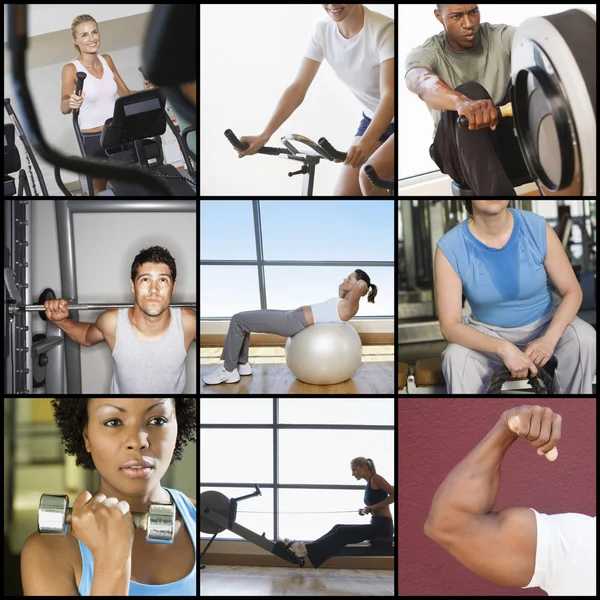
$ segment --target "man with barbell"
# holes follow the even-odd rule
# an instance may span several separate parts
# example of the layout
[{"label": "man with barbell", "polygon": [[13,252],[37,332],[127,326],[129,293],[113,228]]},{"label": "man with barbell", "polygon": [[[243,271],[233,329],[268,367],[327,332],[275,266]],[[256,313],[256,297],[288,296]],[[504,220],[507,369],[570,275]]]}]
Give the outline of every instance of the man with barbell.
[{"label": "man with barbell", "polygon": [[[172,463],[180,459],[187,443],[196,439],[197,415],[197,400],[193,398],[67,398],[51,400],[66,452],[76,457],[76,464],[99,475],[99,486],[96,492],[82,491],[76,499],[71,511],[51,511],[43,496],[38,516],[38,531],[25,541],[21,557],[21,575],[24,595],[53,596],[101,595],[106,596],[168,595],[175,597],[196,595],[196,502],[180,491],[162,486],[161,481]],[[163,510],[160,527],[154,527],[149,515],[147,527],[141,527],[139,516],[154,509]],[[66,528],[66,512],[70,512],[70,528]],[[40,535],[54,532],[64,535]]]},{"label": "man with barbell", "polygon": [[440,545],[467,568],[488,580],[509,587],[539,587],[551,595],[596,595],[596,517],[573,513],[546,515],[529,508],[511,507],[494,513],[493,509],[499,489],[501,463],[513,443],[520,438],[528,440],[540,455],[553,462],[558,456],[557,445],[561,438],[562,417],[549,408],[538,406],[521,406],[505,411],[482,441],[447,475],[434,496],[424,528],[425,534]]},{"label": "man with barbell", "polygon": [[176,262],[167,249],[155,246],[143,250],[135,257],[131,269],[131,289],[135,296],[133,308],[112,309],[104,311],[93,324],[69,319],[68,301],[64,299],[47,300],[44,304],[46,317],[60,328],[75,342],[87,347],[106,341],[110,348],[114,364],[114,371],[110,386],[110,394],[130,393],[135,394],[142,393],[176,394],[182,393],[186,382],[185,360],[190,347],[196,336],[196,311],[190,308],[173,308],[169,306],[176,287]]}]

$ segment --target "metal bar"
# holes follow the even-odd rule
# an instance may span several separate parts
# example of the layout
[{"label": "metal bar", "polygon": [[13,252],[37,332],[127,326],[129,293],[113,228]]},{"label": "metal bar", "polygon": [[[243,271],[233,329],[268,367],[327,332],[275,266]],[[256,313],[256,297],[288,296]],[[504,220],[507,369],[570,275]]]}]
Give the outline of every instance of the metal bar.
[{"label": "metal bar", "polygon": [[[59,251],[62,297],[69,298],[77,303],[77,286],[72,213],[69,200],[55,200],[55,206]],[[82,390],[81,381],[81,365],[80,344],[67,337],[65,343],[66,389],[59,393],[75,394],[81,394]],[[78,320],[78,315],[73,315],[71,320]],[[85,202],[98,202],[89,200]]]},{"label": "metal bar", "polygon": [[394,267],[394,261],[301,261],[267,260],[258,261],[253,260],[200,260],[200,266],[255,266],[261,263],[264,267],[273,266],[326,266],[371,267]]},{"label": "metal bar", "polygon": [[196,212],[196,201],[172,200],[140,201],[126,200],[68,200],[68,207],[71,213],[93,213],[134,212]]},{"label": "metal bar", "polygon": [[256,251],[257,261],[254,261],[257,266],[258,274],[258,281],[261,310],[267,309],[266,296],[263,249],[262,242],[262,230],[260,214],[260,204],[258,200],[253,200],[252,202],[254,226]]},{"label": "metal bar", "polygon": [[[67,310],[99,310],[117,308],[122,308],[133,307],[134,303],[121,303],[109,304],[105,303],[85,304],[78,303],[76,304],[67,304]],[[44,311],[44,305],[32,304],[34,305],[28,305],[24,307],[25,311]],[[173,308],[182,308],[186,307],[195,308],[197,303],[182,303],[170,304],[169,306]]]}]

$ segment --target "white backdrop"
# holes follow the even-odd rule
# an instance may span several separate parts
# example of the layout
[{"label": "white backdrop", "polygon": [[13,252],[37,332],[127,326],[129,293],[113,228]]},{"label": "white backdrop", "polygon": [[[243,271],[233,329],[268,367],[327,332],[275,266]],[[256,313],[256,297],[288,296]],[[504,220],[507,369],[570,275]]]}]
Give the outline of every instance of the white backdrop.
[{"label": "white backdrop", "polygon": [[[424,103],[414,94],[407,89],[404,79],[404,62],[411,49],[422,44],[426,39],[442,31],[442,27],[433,14],[435,4],[400,4],[398,12],[397,60],[398,76],[398,107],[399,117],[398,122],[399,140],[398,144],[399,156],[398,168],[400,179],[440,169],[429,157],[429,147],[432,143],[433,121]],[[544,16],[575,8],[582,8],[596,15],[596,5],[591,4],[573,5],[559,4],[547,5],[525,4],[514,5],[500,4],[479,4],[481,21],[496,24],[504,23],[516,26],[520,25],[525,19],[535,16]]]},{"label": "white backdrop", "polygon": [[[287,172],[300,170],[300,163],[285,158],[257,155],[241,159],[222,133],[229,128],[238,136],[259,134],[267,124],[283,91],[293,81],[317,21],[328,18],[321,4],[289,4],[211,5],[200,4],[200,116],[202,131],[200,150],[201,196],[279,195],[301,195],[302,175],[288,177]],[[362,106],[336,77],[328,64],[324,62],[310,88],[303,103],[271,139],[268,146],[281,146],[280,137],[293,133],[304,135],[316,141],[324,135],[339,150],[346,150],[354,136],[362,115]],[[316,170],[314,194],[331,195],[341,167],[328,161],[321,161]],[[368,8],[394,18],[394,4],[365,4]]]}]

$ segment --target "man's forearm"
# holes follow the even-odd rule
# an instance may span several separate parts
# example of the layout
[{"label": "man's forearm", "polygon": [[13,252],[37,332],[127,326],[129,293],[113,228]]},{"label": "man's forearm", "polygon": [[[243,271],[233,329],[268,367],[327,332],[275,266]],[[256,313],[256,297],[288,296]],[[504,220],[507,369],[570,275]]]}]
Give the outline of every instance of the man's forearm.
[{"label": "man's forearm", "polygon": [[53,323],[62,330],[72,340],[84,346],[92,346],[87,342],[86,335],[87,337],[87,332],[92,323],[74,321],[69,318]]},{"label": "man's forearm", "polygon": [[449,473],[436,492],[429,512],[428,525],[435,530],[448,531],[460,526],[467,519],[489,513],[493,508],[499,489],[501,463],[506,453],[517,437],[511,434],[504,423],[504,414],[478,445]]},{"label": "man's forearm", "polygon": [[580,288],[575,289],[575,290],[565,293],[555,313],[545,334],[546,337],[552,339],[556,345],[567,327],[573,320],[577,314],[581,306],[583,294]]},{"label": "man's forearm", "polygon": [[416,92],[419,98],[425,102],[432,110],[447,110],[456,111],[458,103],[468,98],[462,94],[454,90],[439,76],[432,74],[427,74],[421,78],[416,87]]}]

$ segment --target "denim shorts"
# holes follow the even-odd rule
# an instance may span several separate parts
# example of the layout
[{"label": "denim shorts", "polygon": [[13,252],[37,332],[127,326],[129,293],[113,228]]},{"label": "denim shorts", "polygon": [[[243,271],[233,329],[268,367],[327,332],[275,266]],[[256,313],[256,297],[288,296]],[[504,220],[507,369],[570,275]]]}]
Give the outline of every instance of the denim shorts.
[{"label": "denim shorts", "polygon": [[[370,124],[372,120],[368,117],[363,112],[361,121],[358,128],[357,132],[355,133],[355,137],[359,137],[363,135],[367,128]],[[392,135],[395,133],[395,122],[392,122],[386,129],[380,137],[379,141],[383,143]]]}]

